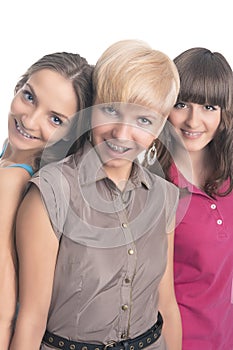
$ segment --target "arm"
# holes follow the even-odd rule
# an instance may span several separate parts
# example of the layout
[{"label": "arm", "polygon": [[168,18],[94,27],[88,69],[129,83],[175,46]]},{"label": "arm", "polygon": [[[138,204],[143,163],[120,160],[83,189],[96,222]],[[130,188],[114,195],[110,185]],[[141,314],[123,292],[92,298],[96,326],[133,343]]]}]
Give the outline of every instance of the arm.
[{"label": "arm", "polygon": [[165,273],[160,283],[159,290],[159,303],[158,308],[162,315],[164,320],[163,332],[168,349],[169,350],[182,350],[182,334],[181,319],[178,307],[175,296],[174,288],[173,265],[174,237],[174,232],[168,234],[168,254],[167,265]]},{"label": "arm", "polygon": [[40,192],[33,184],[28,193],[24,199],[19,209],[16,225],[16,240],[19,259],[19,299],[20,307],[17,319],[15,331],[10,348],[12,350],[34,350],[39,349],[44,332],[46,328],[47,318],[51,298],[55,266],[59,243],[57,238],[54,233],[46,210],[42,201]]},{"label": "arm", "polygon": [[1,168],[0,171],[0,248],[0,316],[0,349],[4,350],[8,349],[13,327],[13,323],[16,306],[17,293],[16,264],[16,257],[14,239],[14,230],[15,218],[19,203],[21,202],[25,187],[30,177],[24,169],[16,168]]}]

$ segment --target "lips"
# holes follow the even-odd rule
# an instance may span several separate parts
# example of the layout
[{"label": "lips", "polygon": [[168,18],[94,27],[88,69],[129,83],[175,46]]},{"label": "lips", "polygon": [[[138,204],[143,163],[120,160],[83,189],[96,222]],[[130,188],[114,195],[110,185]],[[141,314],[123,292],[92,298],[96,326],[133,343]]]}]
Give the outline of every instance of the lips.
[{"label": "lips", "polygon": [[186,131],[188,130],[181,129],[181,132],[185,135],[191,138],[195,138],[200,136],[204,133],[203,132],[195,131],[190,132],[192,131]]},{"label": "lips", "polygon": [[121,146],[114,144],[109,141],[106,141],[107,146],[113,151],[118,153],[121,154],[122,154],[128,151],[129,149],[130,151],[130,148]]},{"label": "lips", "polygon": [[20,125],[15,119],[15,123],[17,131],[23,136],[28,139],[38,139],[38,138],[25,132],[20,126]]}]

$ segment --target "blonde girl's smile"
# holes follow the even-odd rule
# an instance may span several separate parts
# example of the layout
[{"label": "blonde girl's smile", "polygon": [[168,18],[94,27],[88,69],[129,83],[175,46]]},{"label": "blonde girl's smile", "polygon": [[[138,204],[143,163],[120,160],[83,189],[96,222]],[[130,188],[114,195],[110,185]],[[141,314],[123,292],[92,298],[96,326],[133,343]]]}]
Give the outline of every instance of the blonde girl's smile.
[{"label": "blonde girl's smile", "polygon": [[110,149],[111,150],[114,152],[121,154],[122,154],[130,150],[132,148],[126,147],[125,147],[118,145],[115,143],[113,143],[108,140],[104,141],[106,142],[106,144]]},{"label": "blonde girl's smile", "polygon": [[127,180],[130,174],[134,160],[145,150],[149,148],[158,134],[160,129],[166,121],[166,118],[160,116],[153,111],[138,105],[123,103],[108,103],[106,104],[102,104],[94,105],[92,110],[91,127],[92,125],[91,136],[92,142],[103,164],[103,167],[107,173],[108,176],[116,182],[123,180]]}]

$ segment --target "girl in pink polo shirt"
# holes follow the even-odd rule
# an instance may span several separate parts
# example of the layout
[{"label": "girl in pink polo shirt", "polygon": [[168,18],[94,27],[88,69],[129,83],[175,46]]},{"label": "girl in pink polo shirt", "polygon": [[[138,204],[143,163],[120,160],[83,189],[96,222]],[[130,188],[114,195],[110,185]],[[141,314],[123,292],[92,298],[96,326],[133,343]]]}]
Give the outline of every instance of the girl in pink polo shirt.
[{"label": "girl in pink polo shirt", "polygon": [[[183,350],[233,350],[233,289],[232,285],[233,271],[233,171],[233,80],[232,69],[224,57],[219,53],[203,48],[192,48],[179,55],[174,61],[179,71],[181,82],[180,92],[176,103],[170,114],[168,124],[157,146],[158,158],[166,177],[180,188],[180,201],[177,213],[177,219],[175,235],[175,290],[182,318],[183,330]],[[183,156],[184,150],[188,151],[188,158]],[[166,136],[169,128],[170,136]]]}]

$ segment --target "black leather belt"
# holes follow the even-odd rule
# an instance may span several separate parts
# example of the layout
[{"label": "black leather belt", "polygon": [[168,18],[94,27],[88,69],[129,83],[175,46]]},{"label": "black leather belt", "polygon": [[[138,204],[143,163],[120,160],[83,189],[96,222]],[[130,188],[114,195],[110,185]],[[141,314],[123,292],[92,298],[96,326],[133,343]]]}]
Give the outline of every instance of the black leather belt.
[{"label": "black leather belt", "polygon": [[78,342],[67,339],[46,331],[43,338],[42,343],[43,343],[51,347],[56,349],[71,350],[111,350],[110,348],[115,348],[113,350],[140,350],[150,345],[156,341],[160,337],[162,329],[163,321],[162,317],[160,313],[158,313],[158,318],[156,323],[148,330],[146,332],[135,338],[122,341],[119,342],[111,341],[106,344],[95,344]]}]

